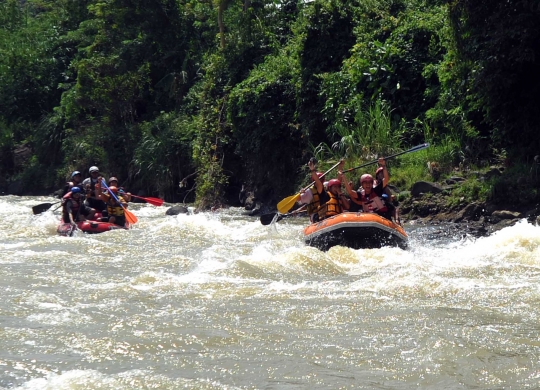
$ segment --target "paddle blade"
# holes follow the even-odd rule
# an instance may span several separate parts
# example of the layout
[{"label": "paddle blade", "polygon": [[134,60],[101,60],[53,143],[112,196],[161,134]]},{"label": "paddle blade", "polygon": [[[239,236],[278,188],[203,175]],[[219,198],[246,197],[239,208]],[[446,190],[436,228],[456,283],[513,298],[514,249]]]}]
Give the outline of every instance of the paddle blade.
[{"label": "paddle blade", "polygon": [[130,211],[128,209],[124,208],[124,214],[127,222],[128,222],[133,225],[134,224],[135,224],[138,222],[138,218]]},{"label": "paddle blade", "polygon": [[142,199],[148,203],[153,205],[155,206],[159,206],[163,205],[164,201],[162,199],[149,197],[142,198],[141,196],[141,200]]},{"label": "paddle blade", "polygon": [[261,215],[260,220],[262,225],[267,225],[271,224],[277,214],[278,213],[271,213],[269,214],[265,214]]},{"label": "paddle blade", "polygon": [[55,203],[45,203],[37,205],[32,207],[33,214],[39,214],[44,212],[50,209],[51,206],[57,203],[57,202]]},{"label": "paddle blade", "polygon": [[295,204],[300,198],[300,193],[293,195],[286,198],[279,202],[277,206],[278,211],[282,214],[284,214],[291,210],[292,208]]}]

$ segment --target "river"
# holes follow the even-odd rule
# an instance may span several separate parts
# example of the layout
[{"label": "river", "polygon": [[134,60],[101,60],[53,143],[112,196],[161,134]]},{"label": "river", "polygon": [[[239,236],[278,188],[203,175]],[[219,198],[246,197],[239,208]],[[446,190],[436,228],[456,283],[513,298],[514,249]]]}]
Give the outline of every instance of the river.
[{"label": "river", "polygon": [[56,201],[52,198],[0,196],[0,389],[419,389],[535,389],[540,387],[540,228],[523,222],[484,238],[450,237],[431,239],[429,229],[406,225],[410,238],[410,249],[353,250],[336,246],[325,253],[302,244],[303,218],[289,218],[267,227],[234,208],[212,213],[165,216],[166,207],[136,204],[129,207],[140,220],[132,229],[89,235],[79,233],[70,238],[55,235],[59,214],[52,209],[34,217],[31,207],[39,203]]}]

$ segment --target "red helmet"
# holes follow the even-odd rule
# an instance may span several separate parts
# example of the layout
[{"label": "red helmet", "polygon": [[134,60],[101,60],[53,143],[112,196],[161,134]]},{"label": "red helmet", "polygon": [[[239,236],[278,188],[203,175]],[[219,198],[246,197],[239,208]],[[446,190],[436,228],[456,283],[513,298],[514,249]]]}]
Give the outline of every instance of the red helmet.
[{"label": "red helmet", "polygon": [[328,182],[328,188],[330,188],[335,185],[337,185],[341,187],[341,183],[340,180],[336,179],[333,179]]},{"label": "red helmet", "polygon": [[109,189],[112,193],[117,194],[118,192],[118,188],[114,186],[110,186]]},{"label": "red helmet", "polygon": [[374,182],[374,179],[372,175],[368,174],[365,174],[361,176],[360,181],[361,185],[364,182]]},{"label": "red helmet", "polygon": [[316,172],[316,174],[318,177],[318,178],[322,180],[324,177],[324,173],[322,172]]}]

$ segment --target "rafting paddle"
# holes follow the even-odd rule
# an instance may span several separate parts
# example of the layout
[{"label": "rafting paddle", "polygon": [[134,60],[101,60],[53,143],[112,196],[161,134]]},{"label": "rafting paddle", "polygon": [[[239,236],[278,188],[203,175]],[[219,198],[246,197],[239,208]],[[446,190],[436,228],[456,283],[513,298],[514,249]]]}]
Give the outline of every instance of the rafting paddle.
[{"label": "rafting paddle", "polygon": [[138,222],[138,218],[121,203],[116,195],[111,191],[107,185],[104,180],[102,180],[102,184],[108,191],[122,208],[124,209],[124,213],[126,218],[126,221],[130,223],[130,224],[134,224]]},{"label": "rafting paddle", "polygon": [[[294,195],[288,197],[284,199],[277,204],[277,208],[280,214],[286,214],[294,205],[300,198],[301,194],[302,191],[306,191],[316,182],[312,181],[308,186],[304,188],[298,193]],[[325,173],[321,176],[324,176],[330,172],[335,168],[342,162],[340,160],[338,163],[331,167],[328,171],[324,172]]]},{"label": "rafting paddle", "polygon": [[60,201],[52,203],[43,203],[32,207],[33,214],[39,214],[44,212],[48,210],[52,207],[52,205],[60,203]]},{"label": "rafting paddle", "polygon": [[144,200],[145,201],[150,204],[157,206],[159,206],[163,205],[164,201],[163,200],[159,198],[148,197],[144,197],[132,195],[130,196],[132,197]]},{"label": "rafting paddle", "polygon": [[[406,151],[400,152],[396,154],[389,156],[383,158],[387,160],[404,154],[414,152],[425,149],[425,148],[429,147],[429,143],[423,143],[425,144],[418,145]],[[378,163],[378,159],[361,165],[356,167],[350,168],[343,171],[343,173],[349,172],[354,170],[374,164]]]}]

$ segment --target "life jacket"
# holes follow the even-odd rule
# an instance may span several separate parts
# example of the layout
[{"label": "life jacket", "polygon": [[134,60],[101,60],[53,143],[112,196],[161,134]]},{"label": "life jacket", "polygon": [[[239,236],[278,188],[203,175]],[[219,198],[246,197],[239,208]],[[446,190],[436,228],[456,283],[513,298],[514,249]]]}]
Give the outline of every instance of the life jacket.
[{"label": "life jacket", "polygon": [[81,187],[85,188],[84,187],[88,184],[90,185],[90,192],[87,194],[87,198],[92,198],[97,199],[95,193],[95,189],[97,182],[97,178],[95,181],[91,177],[86,179],[81,183]]},{"label": "life jacket", "polygon": [[[124,210],[122,206],[121,206],[111,195],[106,202],[108,214],[111,216],[124,216]],[[123,198],[122,198],[118,196],[119,201],[123,201]]]},{"label": "life jacket", "polygon": [[307,206],[306,210],[308,214],[310,216],[315,213],[319,209],[320,205],[320,198],[317,190],[315,186],[312,186],[309,190],[312,192],[313,196],[311,201]]},{"label": "life jacket", "polygon": [[75,200],[72,196],[72,192],[71,191],[62,197],[62,204],[63,212],[67,214],[66,204],[68,200],[71,200],[71,210],[74,217],[78,217],[80,207],[82,202],[82,197],[79,198],[79,201]]},{"label": "life jacket", "polygon": [[336,196],[330,192],[328,192],[329,197],[330,195],[330,200],[320,207],[317,211],[320,220],[339,214],[343,212],[341,204]]},{"label": "life jacket", "polygon": [[383,200],[372,191],[369,195],[365,195],[364,189],[361,192],[361,199],[362,203],[363,211],[367,213],[386,213],[388,210],[386,205]]}]

